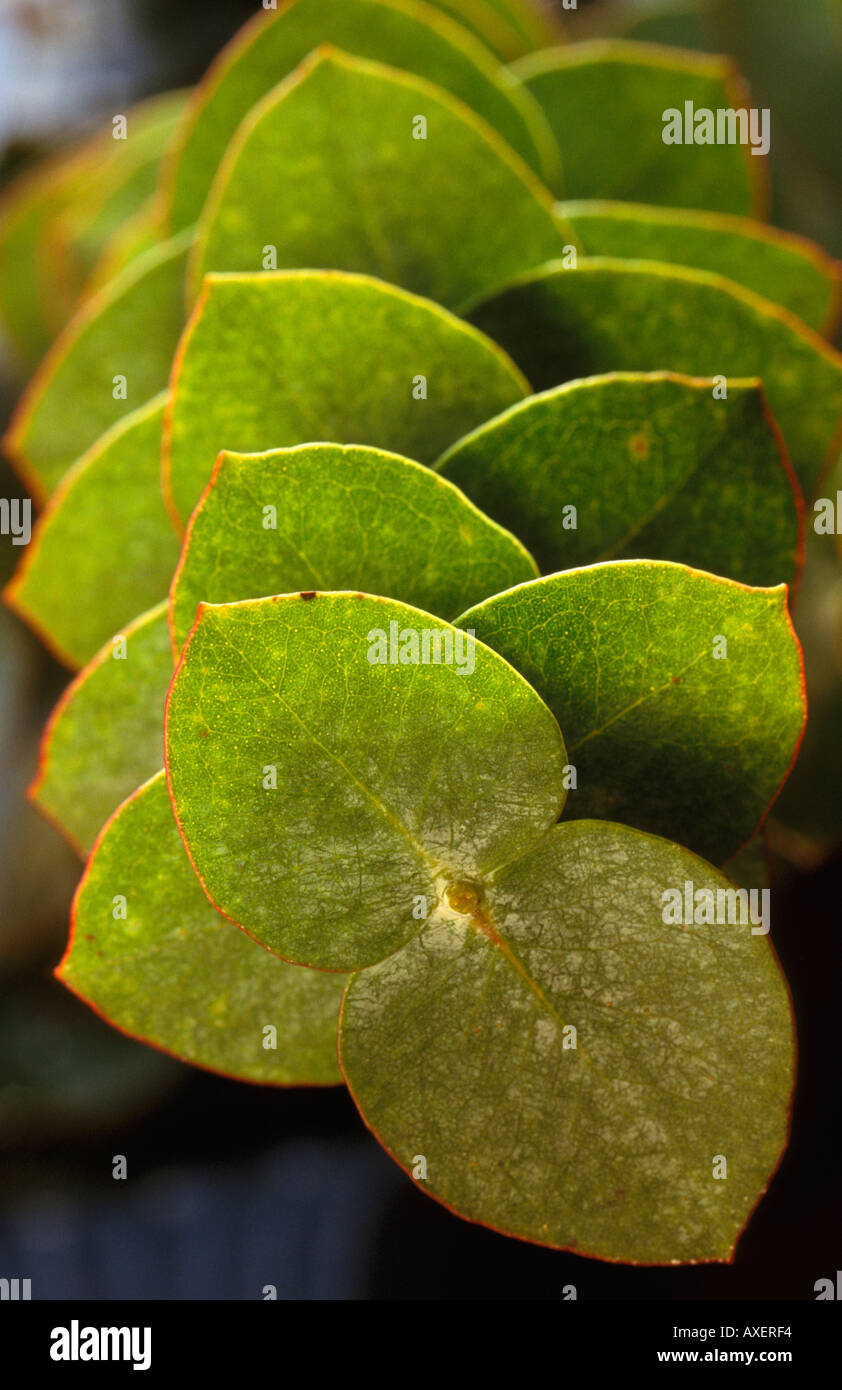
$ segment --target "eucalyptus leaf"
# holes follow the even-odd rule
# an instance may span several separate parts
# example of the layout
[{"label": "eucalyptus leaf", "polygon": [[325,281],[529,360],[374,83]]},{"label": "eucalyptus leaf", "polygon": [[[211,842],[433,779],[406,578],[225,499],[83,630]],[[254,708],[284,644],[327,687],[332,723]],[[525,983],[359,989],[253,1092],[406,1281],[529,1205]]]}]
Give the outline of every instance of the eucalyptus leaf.
[{"label": "eucalyptus leaf", "polygon": [[373,962],[401,946],[419,929],[419,904],[436,901],[442,879],[472,879],[525,850],[558,816],[563,800],[564,748],[556,721],[529,685],[497,655],[428,614],[394,601],[350,593],[306,594],[201,608],[168,696],[165,739],[168,776],[175,813],[193,864],[214,904],[272,950],[305,964],[342,970]]},{"label": "eucalyptus leaf", "polygon": [[497,345],[438,306],[373,279],[336,272],[301,272],[209,275],[179,350],[164,441],[163,486],[174,517],[184,525],[207,483],[219,451],[252,452],[318,440],[367,444],[432,463],[447,445],[485,419],[528,393],[529,385]]},{"label": "eucalyptus leaf", "polygon": [[505,347],[540,390],[570,378],[610,371],[648,371],[666,368],[702,378],[761,377],[805,495],[811,496],[830,457],[834,459],[842,409],[842,356],[789,313],[718,275],[654,263],[595,258],[580,260],[575,271],[553,263],[521,277],[474,308],[471,319]]},{"label": "eucalyptus leaf", "polygon": [[215,604],[305,589],[359,589],[397,599],[450,619],[478,600],[537,576],[537,568],[518,540],[488,519],[452,485],[419,464],[378,450],[318,443],[259,455],[222,454],[204,496],[192,517],[171,592],[171,623],[176,653],[182,649],[200,602]]},{"label": "eucalyptus leaf", "polygon": [[714,400],[709,382],[662,373],[617,374],[571,382],[519,403],[453,445],[435,467],[526,542],[545,573],[614,558],[639,557],[680,561],[757,586],[793,580],[801,557],[799,514],[803,502],[758,382],[730,381],[726,400]]},{"label": "eucalyptus leaf", "polygon": [[240,31],[197,90],[173,149],[163,186],[171,205],[172,226],[175,230],[192,224],[197,219],[225,149],[248,110],[316,48],[330,42],[362,58],[380,61],[434,81],[481,115],[544,179],[558,181],[558,152],[540,107],[517,79],[471,33],[431,6],[409,0],[289,0],[280,11],[256,17]]},{"label": "eucalyptus leaf", "polygon": [[801,651],[789,620],[786,587],[757,589],[671,563],[636,560],[597,565],[524,584],[471,609],[457,621],[522,672],[554,712],[563,730],[577,782],[567,801],[567,816],[616,820],[656,834],[665,834],[715,863],[723,863],[754,835],[794,762],[806,718]]},{"label": "eucalyptus leaf", "polygon": [[[126,139],[113,139],[111,128],[24,171],[4,190],[0,206],[0,309],[7,332],[24,368],[33,369],[71,313],[85,280],[86,266],[106,237],[115,217],[129,217],[154,178],[153,167],[171,131],[175,113],[184,100],[182,93],[169,93],[132,106],[126,113]],[[140,164],[147,172],[143,187],[134,174]]]},{"label": "eucalyptus leaf", "polygon": [[750,105],[736,66],[728,59],[621,40],[593,40],[531,54],[513,64],[513,71],[522,79],[544,109],[563,154],[566,196],[577,198],[607,198],[762,216],[767,202],[766,160],[745,143],[665,144],[665,113],[676,110],[684,117],[686,103],[692,103],[694,112],[738,109]]},{"label": "eucalyptus leaf", "polygon": [[79,667],[89,660],[116,630],[166,593],[180,548],[166,510],[160,488],[160,449],[165,396],[161,395],[111,428],[67,473],[40,517],[29,546],[4,596],[16,612],[40,634],[58,657],[70,667]]},{"label": "eucalyptus leaf", "polygon": [[472,111],[426,81],[322,47],[252,110],[230,145],[200,219],[187,277],[194,296],[207,270],[256,271],[266,267],[267,254],[280,269],[319,266],[372,274],[455,308],[525,269],[562,253],[564,242],[553,218],[552,198],[527,168]]},{"label": "eucalyptus leaf", "polygon": [[183,1060],[241,1080],[280,1085],[328,1085],[341,1081],[336,1058],[336,1022],[345,976],[291,967],[260,947],[213,909],[191,870],[173,816],[162,771],[121,806],[96,846],[74,902],[71,944],[56,973],[59,979],[117,1028]]},{"label": "eucalyptus leaf", "polygon": [[75,161],[67,156],[59,156],[26,171],[4,190],[0,202],[0,308],[3,329],[18,367],[30,371],[48,349],[52,336],[40,270],[39,249],[46,230],[53,222],[68,195],[75,171]]},{"label": "eucalyptus leaf", "polygon": [[125,115],[125,128],[114,127],[108,133],[108,142],[113,152],[110,159],[99,162],[94,177],[87,180],[84,197],[74,197],[56,221],[49,250],[53,284],[67,279],[69,269],[73,272],[69,293],[69,309],[73,304],[80,286],[86,282],[107,242],[155,193],[160,161],[186,104],[188,91],[176,91],[157,96],[130,109]]},{"label": "eucalyptus leaf", "polygon": [[626,258],[678,264],[721,274],[792,312],[814,330],[832,339],[838,325],[842,300],[842,266],[809,240],[750,220],[721,214],[701,213],[621,203],[583,201],[558,204],[558,214],[565,229],[571,229],[588,256]]},{"label": "eucalyptus leaf", "polygon": [[153,197],[120,227],[105,243],[86,283],[84,293],[91,294],[99,290],[140,256],[160,245],[165,238],[161,236],[160,211],[157,197]]},{"label": "eucalyptus leaf", "polygon": [[715,869],[676,845],[620,826],[581,821],[554,829],[531,853],[494,873],[471,905],[443,903],[415,938],[383,963],[350,976],[340,1021],[340,1060],[354,1099],[378,1139],[424,1190],[463,1216],[520,1238],[605,1259],[647,1264],[732,1259],[735,1243],[786,1144],[794,1063],[792,1022],[786,987],[768,940],[746,925],[666,925],[663,902],[668,889],[728,894],[731,886]]},{"label": "eucalyptus leaf", "polygon": [[30,800],[61,832],[83,859],[88,855],[102,826],[120,803],[160,768],[163,760],[163,719],[166,694],[173,675],[173,660],[164,601],[129,624],[106,645],[66,688],[45,730],[40,751],[38,773],[29,790]]},{"label": "eucalyptus leaf", "polygon": [[72,463],[118,420],[146,403],[166,386],[172,358],[184,324],[183,284],[189,233],[167,242],[140,257],[87,301],[54,344],[22,398],[3,445],[36,497],[41,500],[53,490]]},{"label": "eucalyptus leaf", "polygon": [[527,0],[431,0],[436,9],[442,10],[478,36],[484,43],[504,60],[509,61],[530,51],[559,41],[563,36],[562,27],[551,7],[536,5]]}]

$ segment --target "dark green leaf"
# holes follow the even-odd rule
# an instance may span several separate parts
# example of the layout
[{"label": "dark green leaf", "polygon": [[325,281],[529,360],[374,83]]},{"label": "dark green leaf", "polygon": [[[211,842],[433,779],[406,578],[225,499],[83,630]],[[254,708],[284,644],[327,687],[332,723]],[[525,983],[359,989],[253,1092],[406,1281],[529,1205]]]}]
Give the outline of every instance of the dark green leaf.
[{"label": "dark green leaf", "polygon": [[610,202],[571,202],[558,205],[564,227],[571,229],[588,256],[606,256],[673,263],[721,274],[791,311],[813,329],[832,339],[838,324],[842,291],[842,267],[810,241],[743,218]]},{"label": "dark green leaf", "polygon": [[576,377],[610,371],[647,371],[667,369],[700,377],[761,377],[774,415],[779,423],[804,492],[811,496],[830,453],[835,458],[835,441],[842,413],[842,356],[786,311],[714,274],[671,266],[596,258],[580,261],[577,270],[565,270],[556,262],[524,276],[477,307],[471,318],[507,349],[539,389]]},{"label": "dark green leaf", "polygon": [[54,344],[21,401],[3,444],[38,500],[51,493],[72,463],[112,425],[145,403],[166,386],[172,359],[184,322],[184,275],[189,233],[165,243],[141,257],[87,301]]},{"label": "dark green leaf", "polygon": [[575,381],[519,403],[451,447],[436,467],[497,519],[511,526],[529,545],[545,573],[607,559],[635,557],[676,560],[758,586],[792,580],[800,554],[799,524],[792,476],[758,383],[730,381],[727,400],[714,400],[710,383],[666,374],[615,375]]},{"label": "dark green leaf", "polygon": [[568,799],[566,815],[616,820],[672,838],[715,863],[722,863],[751,838],[793,763],[805,721],[801,653],[788,616],[785,587],[754,590],[727,580],[664,562],[620,561],[541,579],[496,596],[458,620],[519,669],[551,707],[563,730],[577,782]]}]

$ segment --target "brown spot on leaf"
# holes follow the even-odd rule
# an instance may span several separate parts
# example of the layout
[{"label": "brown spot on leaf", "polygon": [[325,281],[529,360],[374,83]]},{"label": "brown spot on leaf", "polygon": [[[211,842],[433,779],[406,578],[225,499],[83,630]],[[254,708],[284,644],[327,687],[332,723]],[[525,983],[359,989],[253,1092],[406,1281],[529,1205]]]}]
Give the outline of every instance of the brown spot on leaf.
[{"label": "brown spot on leaf", "polygon": [[316,591],[300,591],[300,598],[303,600],[310,600],[315,599],[317,595]]}]

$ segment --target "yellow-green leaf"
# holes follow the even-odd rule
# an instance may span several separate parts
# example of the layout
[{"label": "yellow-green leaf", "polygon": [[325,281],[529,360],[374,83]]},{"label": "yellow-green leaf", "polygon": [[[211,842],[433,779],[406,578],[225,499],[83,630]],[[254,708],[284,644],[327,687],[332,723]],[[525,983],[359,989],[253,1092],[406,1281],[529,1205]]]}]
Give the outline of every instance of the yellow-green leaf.
[{"label": "yellow-green leaf", "polygon": [[200,602],[217,604],[304,589],[359,589],[407,602],[450,620],[473,602],[538,575],[535,564],[516,538],[486,517],[452,485],[420,465],[380,450],[317,443],[260,455],[221,454],[210,483],[192,517],[171,592],[171,621],[175,651],[182,650]]},{"label": "yellow-green leaf", "polygon": [[166,386],[174,352],[184,324],[184,278],[189,232],[167,242],[138,258],[85,303],[54,344],[22,398],[4,442],[5,449],[39,501],[52,492],[70,465],[116,422],[151,399]]},{"label": "yellow-green leaf", "polygon": [[[766,158],[753,152],[751,143],[664,143],[669,111],[685,117],[686,103],[693,104],[689,132],[699,134],[698,113],[737,110],[751,103],[735,65],[728,59],[620,40],[593,40],[531,54],[512,65],[544,109],[562,152],[566,196],[574,198],[606,198],[763,216],[767,199]],[[746,118],[746,140],[752,135]]]},{"label": "yellow-green leaf", "polygon": [[455,308],[518,273],[562,252],[564,242],[553,219],[552,198],[522,161],[471,110],[422,79],[322,47],[252,110],[230,145],[199,221],[187,279],[195,296],[206,271],[281,269],[316,266],[372,274]]},{"label": "yellow-green leaf", "polygon": [[37,631],[61,660],[73,668],[85,664],[114,632],[166,593],[180,549],[164,504],[160,486],[160,449],[165,397],[161,395],[111,428],[76,464],[63,479],[37,523],[32,541],[3,597]]},{"label": "yellow-green leaf", "polygon": [[167,604],[163,601],[116,633],[66,688],[45,729],[40,751],[38,773],[28,792],[33,803],[60,831],[84,860],[90,851],[102,826],[118,805],[160,768],[163,760],[163,722],[166,693],[173,676],[173,659],[167,622]]},{"label": "yellow-green leaf", "polygon": [[71,943],[56,973],[64,984],[124,1032],[188,1062],[243,1080],[278,1085],[329,1085],[341,1081],[336,1056],[336,1022],[345,976],[292,967],[260,947],[213,909],[191,869],[175,824],[162,771],[132,796],[109,823],[92,856],[74,902]]},{"label": "yellow-green leaf", "polygon": [[319,45],[330,42],[362,58],[381,61],[434,81],[483,116],[537,172],[548,179],[557,179],[558,152],[540,107],[517,79],[468,30],[419,0],[287,0],[278,13],[256,16],[232,42],[197,89],[174,146],[164,182],[174,229],[191,225],[198,216],[228,142],[249,110]]},{"label": "yellow-green leaf", "polygon": [[667,374],[620,373],[572,382],[525,400],[481,426],[446,452],[436,467],[500,522],[505,521],[528,545],[545,573],[609,559],[637,557],[678,561],[758,586],[792,581],[801,562],[801,496],[759,383],[731,380],[726,399],[715,400],[710,382]]},{"label": "yellow-green leaf", "polygon": [[164,486],[174,514],[184,525],[208,481],[219,451],[252,452],[313,441],[367,444],[431,463],[453,439],[529,392],[527,382],[495,344],[436,305],[373,279],[340,272],[303,272],[209,275],[179,350],[165,435]]}]

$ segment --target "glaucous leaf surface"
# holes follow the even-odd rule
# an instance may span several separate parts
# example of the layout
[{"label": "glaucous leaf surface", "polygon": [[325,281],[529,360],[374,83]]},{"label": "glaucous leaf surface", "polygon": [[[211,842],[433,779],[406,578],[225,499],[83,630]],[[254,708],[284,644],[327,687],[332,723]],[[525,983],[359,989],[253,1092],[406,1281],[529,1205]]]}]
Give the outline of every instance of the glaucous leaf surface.
[{"label": "glaucous leaf surface", "polygon": [[393,451],[429,464],[457,437],[529,392],[528,384],[504,353],[480,333],[436,305],[373,279],[337,271],[207,275],[203,290],[181,344],[173,375],[173,395],[165,428],[163,487],[175,519],[185,524],[208,481],[219,451],[254,452],[316,441],[358,443]]},{"label": "glaucous leaf surface", "polygon": [[799,745],[806,715],[801,652],[788,615],[786,588],[755,589],[675,564],[640,560],[615,562],[543,578],[491,598],[457,620],[524,674],[558,718],[577,777],[567,801],[567,815],[616,820],[675,840],[714,863],[723,863],[752,837],[787,775]]},{"label": "glaucous leaf surface", "polygon": [[792,580],[800,558],[800,495],[758,382],[730,381],[726,400],[714,400],[710,382],[661,373],[617,374],[575,381],[525,400],[481,426],[449,449],[435,467],[494,517],[507,523],[529,546],[545,573],[608,559],[638,557],[679,561],[758,586]]},{"label": "glaucous leaf surface", "polygon": [[97,844],[74,901],[71,942],[56,977],[116,1027],[183,1060],[242,1080],[279,1085],[334,1084],[341,1080],[336,1057],[337,1016],[345,976],[292,967],[258,945],[213,909],[192,871],[172,815],[164,773],[160,772],[119,808]]},{"label": "glaucous leaf surface", "polygon": [[842,294],[842,267],[816,245],[806,239],[745,218],[607,201],[560,202],[557,212],[565,229],[572,230],[587,256],[638,259],[677,264],[721,274],[794,313],[811,328],[831,339],[838,324]]},{"label": "glaucous leaf surface", "polygon": [[44,732],[37,775],[28,792],[35,806],[61,831],[83,859],[90,851],[101,827],[121,802],[159,769],[163,761],[163,721],[166,693],[173,676],[173,658],[166,618],[167,606],[164,601],[128,625],[115,641],[109,641],[67,687]]},{"label": "glaucous leaf surface", "polygon": [[449,94],[421,79],[322,47],[251,111],[232,141],[204,208],[190,260],[188,279],[194,296],[207,270],[259,271],[270,254],[280,269],[323,267],[372,274],[454,308],[563,251],[561,224],[554,221],[551,196],[488,126]]},{"label": "glaucous leaf surface", "polygon": [[197,89],[174,146],[163,186],[171,206],[172,226],[177,229],[191,225],[198,216],[229,141],[250,109],[319,45],[329,42],[362,58],[379,61],[432,80],[476,111],[544,178],[557,179],[558,152],[541,109],[524,87],[470,32],[433,7],[408,0],[289,0],[276,14],[259,15],[245,26],[219,57]]},{"label": "glaucous leaf surface", "polygon": [[718,871],[678,846],[621,826],[582,820],[556,828],[518,861],[499,868],[472,901],[440,905],[416,937],[382,963],[350,976],[340,1018],[340,1059],[348,1085],[368,1125],[400,1165],[416,1172],[420,1155],[427,1166],[418,1186],[464,1217],[528,1240],[606,1259],[647,1264],[730,1259],[741,1229],[763,1191],[786,1143],[793,1072],[793,1037],[787,990],[768,940],[745,925],[665,925],[663,893],[686,885],[726,894],[732,886]]},{"label": "glaucous leaf surface", "polygon": [[184,324],[184,277],[189,234],[173,239],[146,253],[91,298],[57,339],[21,400],[3,445],[39,500],[52,492],[68,468],[113,424],[148,401],[166,386],[172,358]]},{"label": "glaucous leaf surface", "polygon": [[701,377],[761,377],[770,406],[782,432],[804,493],[810,497],[831,455],[835,460],[837,434],[842,416],[842,356],[791,314],[716,274],[673,266],[598,258],[580,260],[576,270],[564,270],[558,262],[527,274],[475,307],[471,316],[478,326],[501,343],[530,377],[536,391],[575,377],[611,371],[650,371],[666,369]]},{"label": "glaucous leaf surface", "polygon": [[192,517],[171,592],[171,624],[175,652],[182,650],[200,602],[216,604],[306,589],[357,589],[394,598],[450,619],[478,600],[538,575],[537,567],[517,539],[486,517],[452,485],[419,464],[379,450],[318,443],[259,455],[222,454],[206,491]]},{"label": "glaucous leaf surface", "polygon": [[158,397],[111,428],[66,474],[37,523],[31,543],[3,597],[67,665],[77,668],[89,660],[116,630],[166,593],[180,551],[166,510],[160,488],[160,449],[165,396]]},{"label": "glaucous leaf surface", "polygon": [[675,109],[684,114],[686,102],[693,102],[694,111],[744,108],[749,102],[738,72],[731,60],[620,40],[593,40],[530,54],[514,63],[512,70],[522,79],[543,108],[563,155],[565,195],[572,198],[605,198],[762,216],[766,201],[765,157],[751,154],[751,146],[738,143],[664,144],[664,112]]},{"label": "glaucous leaf surface", "polygon": [[166,759],[172,802],[193,864],[214,904],[270,949],[305,964],[340,970],[377,961],[406,942],[418,929],[418,903],[436,899],[439,881],[477,877],[521,852],[558,817],[563,801],[564,748],[557,724],[540,698],[505,661],[429,614],[393,601],[352,593],[307,593],[220,606],[202,606],[169,693],[166,722]]}]

